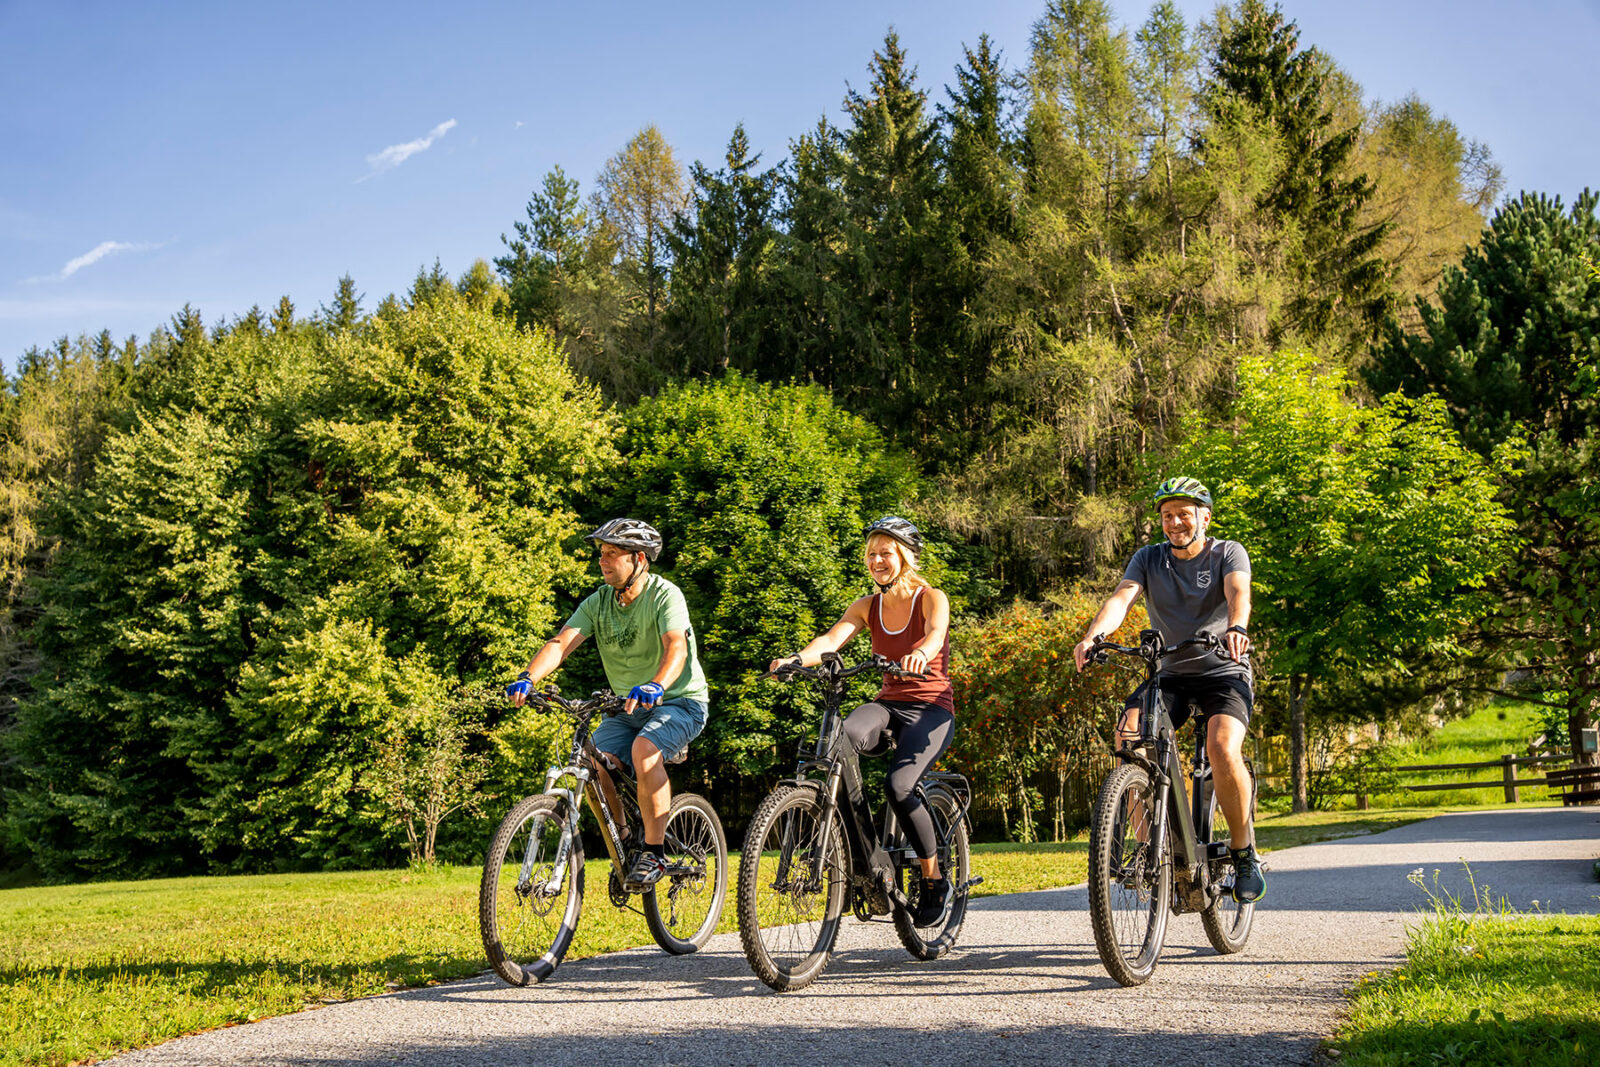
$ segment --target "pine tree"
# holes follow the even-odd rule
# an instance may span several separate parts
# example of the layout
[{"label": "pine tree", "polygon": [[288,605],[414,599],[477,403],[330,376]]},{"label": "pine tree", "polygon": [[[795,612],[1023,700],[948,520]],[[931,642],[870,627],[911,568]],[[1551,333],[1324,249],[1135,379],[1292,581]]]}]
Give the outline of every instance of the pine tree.
[{"label": "pine tree", "polygon": [[772,171],[758,172],[759,154],[752,154],[745,128],[739,123],[729,141],[724,167],[713,173],[697,161],[691,168],[690,208],[678,217],[669,240],[673,264],[671,305],[667,316],[675,352],[674,373],[680,375],[719,375],[734,368],[761,373],[765,313],[761,303],[774,248],[773,213],[778,176]]},{"label": "pine tree", "polygon": [[1557,199],[1527,192],[1500,209],[1460,265],[1445,270],[1434,304],[1419,297],[1415,305],[1422,327],[1413,333],[1392,327],[1367,376],[1373,388],[1439,393],[1464,440],[1485,455],[1518,440],[1529,450],[1520,473],[1504,488],[1523,546],[1510,570],[1502,632],[1495,639],[1520,651],[1524,663],[1537,665],[1548,689],[1564,691],[1570,734],[1600,721],[1600,486],[1600,280],[1592,265],[1600,261],[1600,196],[1586,190],[1567,211]]},{"label": "pine tree", "polygon": [[1340,125],[1335,118],[1330,86],[1331,62],[1316,48],[1300,49],[1298,26],[1260,0],[1242,0],[1235,12],[1222,12],[1205,103],[1214,124],[1239,122],[1238,104],[1276,133],[1283,143],[1276,175],[1257,203],[1282,228],[1293,228],[1299,238],[1295,288],[1281,332],[1296,332],[1315,338],[1338,331],[1357,342],[1374,334],[1393,303],[1385,266],[1377,253],[1386,232],[1383,222],[1362,222],[1362,208],[1375,192],[1371,178],[1352,169],[1360,124]]}]

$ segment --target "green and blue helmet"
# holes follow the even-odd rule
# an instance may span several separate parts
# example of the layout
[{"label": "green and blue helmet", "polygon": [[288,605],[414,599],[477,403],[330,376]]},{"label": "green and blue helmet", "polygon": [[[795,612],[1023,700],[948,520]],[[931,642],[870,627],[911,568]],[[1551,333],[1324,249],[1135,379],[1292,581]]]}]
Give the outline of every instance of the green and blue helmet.
[{"label": "green and blue helmet", "polygon": [[1213,505],[1213,498],[1208,488],[1198,480],[1190,477],[1175,477],[1163,481],[1153,494],[1152,504],[1158,510],[1165,501],[1177,499],[1192,501],[1198,505],[1210,509]]}]

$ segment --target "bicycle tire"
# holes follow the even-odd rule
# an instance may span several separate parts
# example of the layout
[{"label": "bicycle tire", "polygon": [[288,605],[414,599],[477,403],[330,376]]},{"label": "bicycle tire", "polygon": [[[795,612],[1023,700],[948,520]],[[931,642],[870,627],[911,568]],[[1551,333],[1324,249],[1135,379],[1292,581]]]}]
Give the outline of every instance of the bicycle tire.
[{"label": "bicycle tire", "polygon": [[699,795],[685,793],[674,796],[665,828],[667,875],[642,897],[645,921],[658,945],[672,955],[684,955],[698,951],[710,939],[720,920],[727,889],[728,847],[721,821],[711,804]]},{"label": "bicycle tire", "polygon": [[849,876],[843,825],[834,811],[826,855],[820,856],[819,881],[810,878],[810,862],[818,848],[824,810],[817,792],[809,788],[781,787],[763,800],[750,824],[742,849],[738,884],[737,917],[745,955],[753,971],[767,986],[778,992],[804,988],[821,975],[828,965],[845,907]]},{"label": "bicycle tire", "polygon": [[1125,764],[1113,769],[1102,786],[1091,825],[1088,881],[1091,919],[1098,953],[1108,973],[1122,986],[1134,986],[1149,980],[1163,947],[1172,893],[1171,842],[1155,842],[1151,829],[1158,823],[1154,794],[1148,774],[1138,766]]},{"label": "bicycle tire", "polygon": [[[1234,900],[1231,889],[1232,869],[1231,859],[1226,857],[1209,861],[1211,881],[1229,886],[1229,891],[1215,899],[1201,914],[1202,924],[1210,944],[1220,954],[1233,954],[1242,950],[1247,942],[1253,922],[1254,903],[1240,903]],[[1228,830],[1219,829],[1214,815],[1212,823],[1211,841],[1228,841]],[[1249,817],[1252,827],[1255,818],[1256,792],[1255,776],[1251,773],[1251,791]]]},{"label": "bicycle tire", "polygon": [[[480,931],[488,960],[499,977],[515,987],[549,979],[571,945],[581,912],[584,877],[584,855],[581,839],[573,834],[557,889],[547,889],[557,874],[551,863],[561,843],[567,815],[565,798],[542,794],[523,799],[505,816],[490,842],[480,885]],[[531,878],[522,879],[524,865],[530,866]]]},{"label": "bicycle tire", "polygon": [[[970,877],[970,847],[967,826],[958,802],[946,789],[934,788],[926,791],[927,805],[934,822],[938,845],[936,853],[941,871],[955,886],[964,887]],[[944,955],[955,945],[963,925],[968,901],[967,890],[960,888],[954,893],[943,923],[935,927],[916,928],[910,911],[896,905],[892,920],[901,942],[912,956],[920,960],[934,960]],[[898,886],[915,907],[921,884],[919,862],[912,858],[899,866],[896,874]],[[903,856],[907,832],[902,825],[899,840],[893,843]]]}]

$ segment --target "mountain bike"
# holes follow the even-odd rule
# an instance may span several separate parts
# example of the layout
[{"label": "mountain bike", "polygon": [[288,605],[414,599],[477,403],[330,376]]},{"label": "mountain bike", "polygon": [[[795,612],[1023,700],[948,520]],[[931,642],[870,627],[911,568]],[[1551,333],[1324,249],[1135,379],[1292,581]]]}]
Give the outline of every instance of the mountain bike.
[{"label": "mountain bike", "polygon": [[823,691],[824,706],[816,742],[800,749],[795,776],[780,783],[761,803],[745,837],[739,875],[737,902],[738,924],[747,960],[761,981],[776,991],[803,989],[823,973],[830,959],[847,902],[859,921],[879,921],[890,915],[902,944],[917,959],[933,960],[954,946],[964,921],[970,888],[983,880],[970,877],[969,817],[971,790],[966,778],[958,773],[929,772],[915,788],[932,816],[936,834],[938,864],[953,890],[939,923],[919,930],[911,918],[922,888],[919,859],[891,806],[885,803],[881,822],[865,796],[859,758],[843,729],[839,708],[851,677],[869,671],[900,673],[897,665],[878,655],[848,668],[838,654],[830,651],[816,668],[785,666],[766,676],[816,682]]},{"label": "mountain bike", "polygon": [[[1109,974],[1124,987],[1142,984],[1152,975],[1164,943],[1168,915],[1199,912],[1209,942],[1219,954],[1237,953],[1246,945],[1253,919],[1254,905],[1234,902],[1228,828],[1217,820],[1218,809],[1206,747],[1206,721],[1196,714],[1192,786],[1186,807],[1175,729],[1158,696],[1161,659],[1198,644],[1217,652],[1221,642],[1207,633],[1166,648],[1158,630],[1144,630],[1137,647],[1114,644],[1098,636],[1089,653],[1093,662],[1106,663],[1112,651],[1144,661],[1146,678],[1137,737],[1114,751],[1120,762],[1102,784],[1091,824],[1089,883],[1090,912],[1098,953]],[[1251,790],[1247,817],[1253,822],[1256,798],[1254,769],[1247,763]]]},{"label": "mountain bike", "polygon": [[719,922],[727,888],[728,849],[722,823],[708,800],[691,793],[674,793],[665,827],[666,875],[641,895],[642,909],[633,907],[623,876],[644,838],[634,779],[622,766],[609,761],[618,811],[613,811],[595,777],[592,760],[603,758],[589,741],[595,717],[623,710],[624,700],[603,689],[582,700],[567,700],[552,686],[529,695],[528,705],[539,711],[565,714],[575,726],[568,764],[548,769],[544,792],[519,801],[503,819],[489,845],[480,886],[480,930],[489,961],[502,980],[517,986],[545,980],[554,972],[570,946],[581,914],[585,869],[579,821],[583,799],[587,798],[611,861],[608,889],[612,905],[642,913],[657,945],[675,956],[695,952],[707,942]]}]

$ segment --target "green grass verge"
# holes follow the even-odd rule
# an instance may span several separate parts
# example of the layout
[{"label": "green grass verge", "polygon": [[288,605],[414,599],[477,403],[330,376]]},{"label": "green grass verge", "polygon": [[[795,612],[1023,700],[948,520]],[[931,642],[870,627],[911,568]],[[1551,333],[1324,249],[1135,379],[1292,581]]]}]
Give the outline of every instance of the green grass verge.
[{"label": "green grass verge", "polygon": [[1484,1065],[1523,1064],[1553,1067],[1594,1065],[1600,1056],[1600,916],[1489,916],[1467,921],[1436,914],[1411,934],[1407,962],[1401,970],[1370,975],[1355,991],[1348,1019],[1330,1046],[1344,1064],[1374,1067],[1405,1064]]}]

